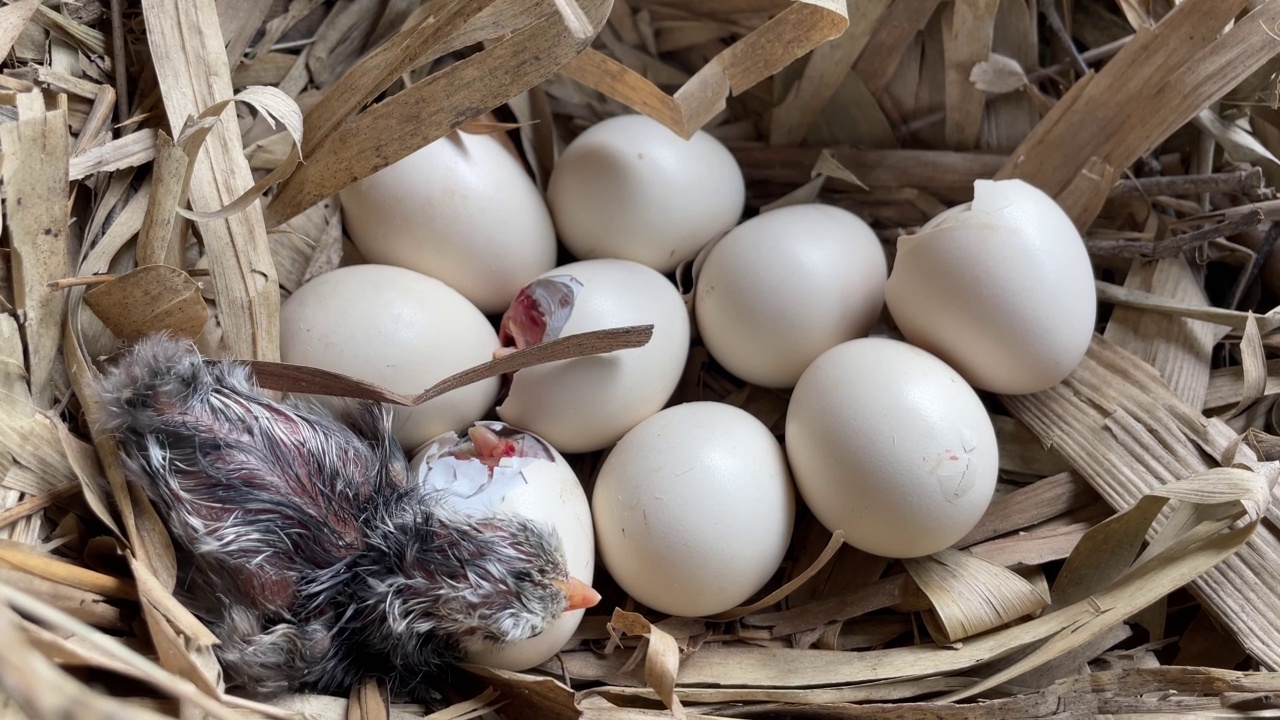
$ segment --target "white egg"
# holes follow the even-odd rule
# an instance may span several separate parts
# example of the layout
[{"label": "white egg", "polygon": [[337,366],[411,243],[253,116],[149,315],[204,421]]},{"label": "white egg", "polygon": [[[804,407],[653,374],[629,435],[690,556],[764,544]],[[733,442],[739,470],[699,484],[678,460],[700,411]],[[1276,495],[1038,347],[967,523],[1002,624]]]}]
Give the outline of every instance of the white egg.
[{"label": "white egg", "polygon": [[956,371],[928,352],[901,341],[871,336],[846,342],[824,353],[811,364],[793,390],[786,419],[785,447],[797,488],[813,515],[830,531],[843,530],[846,542],[871,554],[896,558],[924,556],[950,547],[976,526],[992,500],[998,472],[998,452],[994,428],[980,398]]},{"label": "white egg", "polygon": [[749,600],[775,574],[785,556],[793,529],[796,502],[784,450],[766,426],[744,410],[722,403],[693,402],[667,408],[634,427],[608,455],[593,487],[591,504],[601,558],[613,578],[635,600],[659,612],[686,617],[706,616],[726,611]]},{"label": "white egg", "polygon": [[547,197],[562,244],[578,259],[617,258],[639,262],[666,274],[695,255],[706,244],[733,227],[741,216],[745,200],[745,183],[741,169],[728,149],[717,139],[701,130],[687,141],[657,121],[635,113],[603,119],[572,140],[558,160],[548,182]]},{"label": "white egg", "polygon": [[737,226],[712,247],[698,273],[694,308],[699,332],[711,355],[734,375],[750,383],[771,388],[792,387],[810,362],[829,348],[869,332],[883,309],[887,264],[883,249],[872,228],[851,212],[824,204],[801,204],[770,210]]},{"label": "white egg", "polygon": [[[459,449],[474,450],[464,434],[449,432],[425,445],[412,460],[409,475],[433,490],[440,491],[453,508],[473,514],[511,514],[542,522],[555,530],[562,543],[570,575],[588,585],[593,581],[595,562],[595,543],[589,502],[579,480],[564,458],[541,438],[501,423],[485,422],[475,424],[489,430],[515,446],[515,454],[500,459],[492,469],[472,452],[458,453]],[[581,622],[585,609],[568,611],[537,636],[502,647],[488,647],[471,650],[468,661],[516,672],[540,665],[565,647]]]},{"label": "white egg", "polygon": [[521,286],[556,264],[556,233],[543,196],[519,159],[498,139],[486,134],[471,134],[458,131],[440,139],[340,192],[345,228],[353,243],[369,262],[403,267],[441,279],[487,314],[501,313]]},{"label": "white egg", "polygon": [[1039,392],[1059,383],[1079,365],[1093,337],[1097,307],[1093,270],[1080,233],[1059,205],[1044,192],[1022,180],[977,180],[972,203],[955,207],[932,219],[917,233],[899,238],[893,269],[886,285],[886,302],[891,316],[907,340],[939,356],[954,367],[975,387],[1007,395]]},{"label": "white egg", "polygon": [[[499,345],[496,331],[477,308],[443,282],[411,270],[386,265],[366,264],[342,267],[319,276],[300,287],[280,307],[281,358],[284,362],[307,365],[349,375],[405,395],[414,395],[453,374],[491,360]],[[395,437],[406,449],[413,449],[436,436],[478,420],[493,407],[499,388],[499,380],[494,378],[460,388],[416,407],[392,407]]]},{"label": "white egg", "polygon": [[678,384],[688,356],[691,329],[687,309],[676,287],[657,271],[635,262],[613,259],[599,259],[570,263],[546,273],[543,277],[570,276],[582,284],[560,336],[618,327],[653,324],[653,338],[644,346],[605,354],[559,361],[520,370],[514,374],[508,395],[496,409],[502,421],[533,431],[564,453],[590,452],[609,447],[639,422],[662,409]]}]

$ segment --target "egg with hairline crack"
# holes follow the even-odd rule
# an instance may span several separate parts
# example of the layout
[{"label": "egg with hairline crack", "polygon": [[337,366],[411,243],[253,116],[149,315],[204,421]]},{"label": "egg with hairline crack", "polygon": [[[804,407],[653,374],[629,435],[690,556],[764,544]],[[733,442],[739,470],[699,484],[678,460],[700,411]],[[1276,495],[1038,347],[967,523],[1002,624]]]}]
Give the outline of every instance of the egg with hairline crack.
[{"label": "egg with hairline crack", "polygon": [[999,456],[994,426],[979,396],[954,369],[928,352],[904,342],[884,337],[868,337],[845,342],[823,353],[805,370],[792,392],[785,421],[785,448],[797,487],[807,507],[829,531],[843,530],[847,543],[868,553],[893,558],[921,557],[949,548],[973,529],[987,510],[996,489]]}]

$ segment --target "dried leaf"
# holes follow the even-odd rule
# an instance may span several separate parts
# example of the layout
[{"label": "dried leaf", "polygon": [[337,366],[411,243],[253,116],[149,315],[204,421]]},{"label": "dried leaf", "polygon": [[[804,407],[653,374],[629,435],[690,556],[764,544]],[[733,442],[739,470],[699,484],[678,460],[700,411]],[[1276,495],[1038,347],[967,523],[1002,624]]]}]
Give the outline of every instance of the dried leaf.
[{"label": "dried leaf", "polygon": [[[1237,435],[1219,420],[1203,417],[1172,393],[1151,367],[1096,336],[1086,356],[1074,373],[1060,387],[1032,395],[1003,397],[1004,405],[1042,438],[1053,437],[1057,448],[1113,507],[1129,507],[1190,474],[1202,474],[1212,469],[1204,457],[1222,458],[1225,463],[1251,460],[1249,450],[1237,443]],[[1226,557],[1193,580],[1191,590],[1222,619],[1258,661],[1280,665],[1280,644],[1271,629],[1275,622],[1256,608],[1280,606],[1280,589],[1269,578],[1273,567],[1280,562],[1280,541],[1270,532],[1254,533],[1243,550]]]},{"label": "dried leaf", "polygon": [[641,347],[647,344],[652,337],[653,325],[643,325],[584,332],[530,346],[446,378],[416,396],[402,395],[370,383],[328,370],[284,363],[253,361],[247,363],[254,373],[258,385],[266,389],[309,394],[319,394],[379,401],[401,406],[417,406],[459,388],[487,379],[541,364]]},{"label": "dried leaf", "polygon": [[767,23],[739,40],[707,63],[674,95],[668,95],[640,74],[598,51],[589,48],[563,68],[562,74],[662,123],[682,137],[689,138],[723,109],[730,94],[739,94],[826,42],[843,34],[849,25],[846,4],[840,0],[795,0]]},{"label": "dried leaf", "polygon": [[985,93],[968,80],[977,63],[990,56],[996,15],[1001,0],[971,0],[970,2],[954,3],[948,6],[943,15],[943,50],[946,64],[945,129],[948,148],[958,150],[970,150],[978,145],[986,99]]},{"label": "dried leaf", "polygon": [[686,713],[674,690],[680,665],[680,650],[674,638],[660,629],[652,625],[643,616],[618,609],[613,613],[610,623],[611,632],[615,630],[622,635],[647,637],[648,643],[645,649],[644,677],[646,682],[655,691],[674,717],[680,720],[684,720]]},{"label": "dried leaf", "polygon": [[208,308],[201,294],[200,286],[183,271],[164,265],[147,265],[95,287],[84,294],[84,300],[98,318],[121,339],[131,342],[155,332],[165,331],[178,336],[194,339],[201,334],[208,319]]},{"label": "dried leaf", "polygon": [[832,536],[826,547],[814,562],[804,571],[775,591],[758,601],[749,605],[739,607],[708,617],[710,621],[726,621],[739,619],[780,602],[814,576],[825,566],[843,545],[844,533],[838,529]]},{"label": "dried leaf", "polygon": [[0,56],[7,56],[18,37],[29,22],[40,5],[40,0],[15,0],[0,10]]},{"label": "dried leaf", "polygon": [[[361,102],[367,102],[416,59],[444,41],[435,35],[437,28],[424,22],[404,31],[421,44],[407,49],[390,42],[362,60],[307,115],[305,145],[308,161],[289,177],[267,209],[270,225],[278,226],[317,202],[407,156],[524,91],[547,79],[589,45],[586,38],[575,38],[553,7],[549,13],[522,11],[524,23],[481,52],[433,74],[346,122]],[[595,28],[603,25],[610,0],[578,0]],[[487,2],[451,0],[444,9],[431,4],[428,9],[458,11],[485,6]],[[474,41],[495,37],[487,34]]]},{"label": "dried leaf", "polygon": [[468,720],[493,711],[506,703],[496,702],[501,695],[495,688],[490,687],[473,699],[457,703],[449,707],[427,715],[423,720]]},{"label": "dried leaf", "polygon": [[68,176],[69,138],[64,110],[45,111],[43,96],[38,92],[17,95],[19,121],[0,125],[0,144],[4,152],[3,175],[9,224],[10,249],[16,307],[24,313],[25,342],[31,394],[34,402],[44,409],[53,406],[53,372],[60,366],[57,356],[66,302],[65,294],[49,288],[48,282],[70,274],[68,224]]},{"label": "dried leaf", "polygon": [[20,571],[74,588],[112,598],[137,599],[137,587],[131,582],[102,574],[40,552],[25,544],[9,540],[0,540],[0,567]]},{"label": "dried leaf", "polygon": [[[210,259],[219,307],[219,320],[229,352],[235,357],[274,360],[278,358],[279,291],[261,211],[252,205],[244,211],[223,219],[198,222],[199,230]],[[165,60],[154,65],[171,134],[178,137],[187,119],[234,97],[229,66],[219,33],[201,30],[219,27],[214,0],[191,0],[180,3],[144,0],[142,6],[151,55]],[[189,206],[196,212],[211,212],[227,206],[253,186],[253,177],[244,154],[239,128],[236,123],[217,123],[190,171]]]},{"label": "dried leaf", "polygon": [[948,642],[954,642],[1000,626],[1041,609],[1049,604],[1049,599],[1018,574],[965,552],[945,550],[931,556],[903,560],[908,572],[933,603],[933,609]]},{"label": "dried leaf", "polygon": [[155,159],[157,151],[157,130],[148,128],[139,130],[114,140],[79,151],[69,159],[69,180],[78,180],[99,172],[107,172],[141,166]]},{"label": "dried leaf", "polygon": [[1243,381],[1242,396],[1235,408],[1224,415],[1223,420],[1238,416],[1264,395],[1267,387],[1268,366],[1256,317],[1250,312],[1244,332],[1240,348]]},{"label": "dried leaf", "polygon": [[278,166],[251,187],[222,207],[212,211],[198,212],[177,207],[177,211],[183,218],[205,222],[229,218],[242,212],[255,203],[268,189],[293,172],[301,158],[303,124],[301,110],[293,99],[277,88],[268,86],[249,86],[232,98],[215,104],[203,112],[184,127],[178,139],[188,159],[188,183],[190,169],[209,133],[221,117],[227,106],[235,102],[243,102],[257,109],[265,121],[274,129],[277,120],[285,129],[292,141],[289,153]]},{"label": "dried leaf", "polygon": [[1280,307],[1260,316],[1256,316],[1251,313],[1225,309],[1217,307],[1183,303],[1146,292],[1115,285],[1098,279],[1095,284],[1100,302],[1108,302],[1225,326],[1242,332],[1251,318],[1257,323],[1261,334],[1266,335],[1280,327]]},{"label": "dried leaf", "polygon": [[181,242],[185,237],[186,224],[177,222],[177,211],[186,194],[190,158],[187,152],[177,146],[169,136],[161,131],[157,134],[156,147],[156,156],[151,173],[151,192],[137,242],[137,262],[140,267],[151,265],[167,265],[181,270],[183,262]]},{"label": "dried leaf", "polygon": [[27,375],[23,363],[23,348],[17,324],[10,315],[0,315],[0,457],[9,456],[17,465],[30,469],[35,477],[39,478],[42,491],[76,480],[74,472],[61,446],[58,427],[60,423],[38,409],[32,402],[27,383]]},{"label": "dried leaf", "polygon": [[63,717],[94,718],[127,717],[143,720],[165,720],[165,715],[132,705],[104,693],[96,691],[75,680],[31,644],[22,630],[22,619],[8,606],[0,609],[0,642],[6,650],[0,654],[0,673],[7,696],[32,718]]},{"label": "dried leaf", "polygon": [[[1112,183],[1105,177],[1083,175],[1082,171],[1096,159],[1111,168],[1124,168],[1187,122],[1274,56],[1275,40],[1268,29],[1280,21],[1280,4],[1264,3],[1225,33],[1221,31],[1247,3],[1243,0],[1184,0],[1154,28],[1140,31],[1100,72],[1076,83],[1026,138],[997,177],[1020,177],[1055,197],[1080,228],[1090,225]],[[1074,181],[1080,184],[1067,203],[1063,194]],[[1125,100],[1125,112],[1114,112],[1117,97]]]},{"label": "dried leaf", "polygon": [[354,686],[349,700],[346,716],[347,720],[389,720],[390,712],[385,695],[386,688],[376,677],[370,677]]},{"label": "dried leaf", "polygon": [[774,146],[799,144],[810,126],[835,94],[855,61],[869,42],[879,19],[891,4],[893,0],[865,0],[847,7],[848,25],[840,36],[815,48],[811,53],[802,75],[789,90],[786,97],[772,110],[769,143]]}]

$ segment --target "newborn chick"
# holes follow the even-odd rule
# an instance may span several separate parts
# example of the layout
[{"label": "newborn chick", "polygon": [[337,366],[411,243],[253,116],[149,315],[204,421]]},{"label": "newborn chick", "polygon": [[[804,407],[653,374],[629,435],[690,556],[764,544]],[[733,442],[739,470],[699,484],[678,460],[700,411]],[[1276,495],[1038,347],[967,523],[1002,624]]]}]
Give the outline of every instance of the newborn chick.
[{"label": "newborn chick", "polygon": [[380,404],[353,400],[337,415],[310,402],[277,403],[259,391],[244,364],[206,361],[191,342],[155,334],[138,341],[99,382],[105,412],[96,433],[110,435],[120,449],[126,476],[148,493],[174,539],[180,562],[179,596],[221,641],[215,648],[230,689],[263,700],[299,690],[344,695],[365,676],[382,676],[395,696],[420,697],[425,681],[478,646],[514,642],[537,635],[565,611],[595,605],[600,595],[568,574],[559,538],[551,528],[515,516],[473,517],[454,512],[443,499],[407,482],[407,460],[391,434],[389,412]]}]

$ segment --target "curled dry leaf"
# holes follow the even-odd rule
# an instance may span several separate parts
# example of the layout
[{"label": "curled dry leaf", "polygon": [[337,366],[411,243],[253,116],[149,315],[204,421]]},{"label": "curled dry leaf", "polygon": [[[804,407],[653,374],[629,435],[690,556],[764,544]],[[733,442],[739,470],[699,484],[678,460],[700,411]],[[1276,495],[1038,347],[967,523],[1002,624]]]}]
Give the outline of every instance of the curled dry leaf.
[{"label": "curled dry leaf", "polygon": [[622,635],[646,637],[649,642],[644,650],[645,658],[644,677],[647,684],[655,691],[677,720],[684,720],[686,714],[681,702],[675,693],[675,686],[680,666],[680,651],[674,637],[651,624],[643,616],[616,608],[610,622],[610,632]]},{"label": "curled dry leaf", "polygon": [[422,720],[470,720],[495,710],[506,703],[500,700],[502,694],[493,687],[489,687],[479,695],[472,699],[456,703],[449,707],[429,714]]},{"label": "curled dry leaf", "polygon": [[947,642],[955,642],[998,627],[1043,608],[1049,604],[1049,599],[1023,577],[1006,568],[965,552],[945,550],[930,556],[904,560],[907,571],[932,602],[932,612],[939,622]]},{"label": "curled dry leaf", "polygon": [[1235,407],[1224,415],[1223,419],[1233,418],[1248,410],[1252,405],[1264,395],[1267,389],[1268,365],[1256,316],[1249,312],[1240,347],[1243,378],[1242,396]]},{"label": "curled dry leaf", "polygon": [[185,126],[177,139],[189,161],[186,182],[190,182],[190,173],[200,148],[229,105],[236,102],[243,102],[256,109],[273,129],[278,121],[288,133],[292,141],[289,154],[279,166],[222,208],[202,213],[177,207],[177,212],[185,218],[198,221],[206,221],[226,219],[243,211],[258,200],[270,187],[291,174],[301,160],[303,136],[303,114],[296,101],[278,88],[269,86],[249,86],[231,98],[212,105]]},{"label": "curled dry leaf", "polygon": [[195,340],[201,334],[208,320],[208,308],[202,296],[199,284],[183,271],[167,265],[147,265],[133,270],[91,289],[84,294],[84,301],[101,321],[117,336],[123,340],[132,342],[152,333],[163,331]]}]

